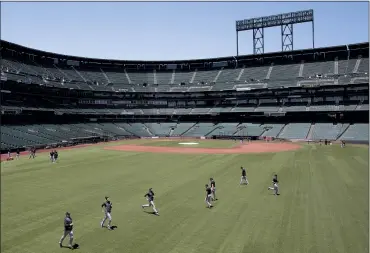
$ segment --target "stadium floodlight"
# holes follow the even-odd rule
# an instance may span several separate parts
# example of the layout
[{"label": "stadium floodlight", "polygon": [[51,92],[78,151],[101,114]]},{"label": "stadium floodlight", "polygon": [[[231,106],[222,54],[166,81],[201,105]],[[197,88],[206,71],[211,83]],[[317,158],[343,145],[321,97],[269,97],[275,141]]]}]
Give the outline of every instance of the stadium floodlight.
[{"label": "stadium floodlight", "polygon": [[312,44],[314,49],[314,20],[313,9],[307,10],[287,13],[255,18],[240,20],[236,21],[236,31],[237,53],[237,57],[239,54],[239,37],[238,39],[239,32],[244,31],[253,30],[253,54],[264,54],[264,28],[274,27],[281,26],[282,51],[293,51],[293,24],[303,23],[308,22],[312,22]]}]

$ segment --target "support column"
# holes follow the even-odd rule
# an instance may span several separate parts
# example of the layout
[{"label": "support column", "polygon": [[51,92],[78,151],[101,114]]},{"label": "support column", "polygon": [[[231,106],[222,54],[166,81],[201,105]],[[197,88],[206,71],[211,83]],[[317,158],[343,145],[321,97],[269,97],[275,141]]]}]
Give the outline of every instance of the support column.
[{"label": "support column", "polygon": [[264,52],[264,28],[257,28],[253,29],[253,50],[255,55],[258,54],[263,54]]},{"label": "support column", "polygon": [[282,47],[282,51],[292,51],[293,49],[293,24],[285,24],[281,26],[281,31]]}]

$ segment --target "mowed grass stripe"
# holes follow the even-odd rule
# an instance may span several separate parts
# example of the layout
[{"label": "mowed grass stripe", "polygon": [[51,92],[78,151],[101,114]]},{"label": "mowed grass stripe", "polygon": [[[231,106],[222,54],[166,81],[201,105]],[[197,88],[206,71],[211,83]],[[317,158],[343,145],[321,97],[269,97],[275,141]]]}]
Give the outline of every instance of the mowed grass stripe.
[{"label": "mowed grass stripe", "polygon": [[[45,160],[48,156],[42,154],[34,161],[23,160],[7,164],[10,170],[2,171],[2,232],[2,252],[59,252],[58,243],[62,230],[63,215],[66,210],[71,211],[75,222],[75,239],[81,246],[80,252],[161,252],[275,252],[362,252],[368,245],[368,202],[368,179],[368,169],[362,160],[367,159],[366,148],[362,153],[349,147],[345,149],[307,145],[304,149],[292,152],[246,155],[204,155],[159,154],[107,151],[93,146],[85,149],[61,152],[61,164],[51,164]],[[113,203],[113,223],[119,226],[114,232],[99,228],[99,223],[103,216],[100,206],[105,194],[111,196]],[[218,199],[213,209],[204,208],[204,185],[211,175],[216,179]],[[156,193],[155,202],[162,216],[157,217],[142,211],[140,205],[145,204],[144,192],[152,186]],[[273,173],[278,173],[281,183],[281,196],[275,197],[268,191]],[[250,186],[239,186],[241,165],[246,166]],[[19,173],[9,173],[13,165]]]},{"label": "mowed grass stripe", "polygon": [[[333,153],[329,153],[327,149],[321,146],[321,156],[319,156],[320,150],[315,154],[316,160],[320,166],[316,171],[316,175],[313,179],[317,181],[314,185],[316,186],[317,198],[319,201],[314,202],[317,209],[315,216],[318,221],[320,221],[318,230],[324,232],[317,240],[322,243],[322,248],[329,252],[362,252],[367,249],[367,245],[361,244],[356,245],[352,243],[356,236],[364,236],[362,232],[357,234],[355,230],[362,230],[358,225],[357,220],[359,219],[368,224],[368,207],[367,210],[367,215],[361,215],[358,211],[364,209],[364,199],[367,195],[364,190],[358,195],[356,188],[348,184],[349,180],[353,182],[359,182],[362,174],[355,171],[358,164],[353,164],[349,167],[347,162],[353,161],[350,156],[336,156],[333,160]],[[329,245],[324,246],[325,241],[330,242]],[[367,187],[362,184],[362,191]],[[340,172],[347,169],[346,173]],[[342,150],[336,150],[342,154]],[[364,234],[368,237],[368,231]],[[363,237],[362,240],[368,240]],[[345,223],[342,221],[349,221]]]}]

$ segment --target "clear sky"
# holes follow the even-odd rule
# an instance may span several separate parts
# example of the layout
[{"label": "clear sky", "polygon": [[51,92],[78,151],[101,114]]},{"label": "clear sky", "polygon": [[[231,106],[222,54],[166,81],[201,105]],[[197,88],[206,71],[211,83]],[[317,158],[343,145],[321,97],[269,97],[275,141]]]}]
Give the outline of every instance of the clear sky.
[{"label": "clear sky", "polygon": [[[1,2],[1,39],[33,48],[57,53],[87,57],[129,60],[174,60],[219,57],[236,55],[236,42],[235,21],[243,19],[309,9],[314,9],[315,29],[315,47],[321,47],[364,42],[368,42],[369,20],[369,2],[363,2],[178,2],[36,2],[32,3],[22,2]],[[312,47],[311,23],[294,25],[294,49],[302,49]],[[265,29],[265,52],[275,52],[281,50],[280,27]],[[253,50],[252,31],[239,33],[239,54],[251,54]]]}]

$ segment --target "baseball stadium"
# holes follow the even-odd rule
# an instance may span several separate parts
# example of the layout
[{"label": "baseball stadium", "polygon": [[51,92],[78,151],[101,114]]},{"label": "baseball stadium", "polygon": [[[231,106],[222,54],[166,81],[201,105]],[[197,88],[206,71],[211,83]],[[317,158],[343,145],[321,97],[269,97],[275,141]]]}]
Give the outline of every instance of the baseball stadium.
[{"label": "baseball stadium", "polygon": [[[117,252],[140,253],[269,253],[317,253],[321,252],[358,253],[369,252],[369,42],[297,50],[293,49],[293,24],[313,21],[313,9],[239,21],[236,22],[236,33],[253,29],[253,54],[203,59],[163,61],[138,61],[99,59],[60,54],[1,40],[1,238],[1,253],[36,253],[64,252],[70,238],[57,242],[63,233],[63,219],[66,212],[73,218],[73,248],[82,253],[110,253]],[[281,26],[291,42],[282,41],[282,52],[265,53],[258,33],[272,26]],[[103,228],[101,205],[105,197],[113,203],[108,229]],[[205,186],[211,178],[217,183],[217,199],[213,190],[212,208],[208,205]],[[270,190],[272,177],[279,176],[279,193]],[[143,197],[150,187],[155,192],[154,205],[153,198],[148,201]],[[242,166],[246,169],[247,184],[241,184]]]}]

